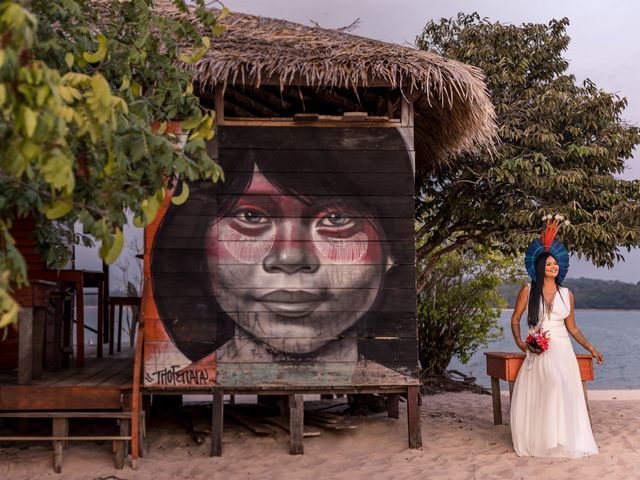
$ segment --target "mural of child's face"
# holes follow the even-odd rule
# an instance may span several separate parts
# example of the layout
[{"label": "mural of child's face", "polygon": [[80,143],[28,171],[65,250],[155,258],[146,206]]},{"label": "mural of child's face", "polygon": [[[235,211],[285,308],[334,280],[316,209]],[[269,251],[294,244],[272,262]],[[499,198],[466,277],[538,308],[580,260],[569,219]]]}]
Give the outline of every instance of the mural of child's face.
[{"label": "mural of child's face", "polygon": [[259,339],[271,349],[290,354],[304,354],[316,351],[354,325],[372,306],[377,296],[389,259],[385,256],[381,243],[380,227],[374,220],[345,200],[333,197],[314,197],[305,201],[280,191],[256,168],[248,188],[226,215],[214,222],[207,232],[207,255],[213,293],[221,307],[248,336]]}]

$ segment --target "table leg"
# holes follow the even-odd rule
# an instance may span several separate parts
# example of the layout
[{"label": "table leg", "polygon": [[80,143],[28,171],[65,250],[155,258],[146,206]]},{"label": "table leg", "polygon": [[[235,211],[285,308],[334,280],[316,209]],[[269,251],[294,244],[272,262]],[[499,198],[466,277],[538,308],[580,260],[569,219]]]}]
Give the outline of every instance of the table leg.
[{"label": "table leg", "polygon": [[495,377],[491,377],[491,387],[492,395],[493,409],[494,425],[502,425],[502,416],[501,403],[499,378]]}]

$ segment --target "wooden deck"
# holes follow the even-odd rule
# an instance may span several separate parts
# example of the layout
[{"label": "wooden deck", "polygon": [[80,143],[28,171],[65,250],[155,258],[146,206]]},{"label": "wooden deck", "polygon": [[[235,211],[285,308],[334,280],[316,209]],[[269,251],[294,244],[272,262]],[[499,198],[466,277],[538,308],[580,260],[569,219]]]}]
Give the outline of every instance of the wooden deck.
[{"label": "wooden deck", "polygon": [[124,349],[116,355],[98,358],[89,350],[84,367],[73,367],[55,372],[44,371],[41,378],[33,381],[27,385],[18,385],[16,372],[0,372],[0,411],[45,410],[89,410],[122,409],[122,394],[130,392],[132,388],[134,364],[134,350]]}]

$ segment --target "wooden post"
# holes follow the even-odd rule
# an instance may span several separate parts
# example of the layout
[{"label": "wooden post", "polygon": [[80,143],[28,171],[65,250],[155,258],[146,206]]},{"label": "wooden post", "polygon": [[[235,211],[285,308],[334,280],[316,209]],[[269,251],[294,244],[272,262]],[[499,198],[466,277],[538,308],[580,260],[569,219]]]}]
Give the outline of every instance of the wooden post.
[{"label": "wooden post", "polygon": [[420,393],[420,389],[419,385],[407,386],[407,412],[408,426],[409,448],[414,449],[422,448],[421,426],[420,409],[418,403]]},{"label": "wooden post", "polygon": [[303,440],[304,430],[304,400],[303,395],[289,395],[289,414],[290,450],[290,454],[295,455],[303,454],[304,452]]},{"label": "wooden post", "polygon": [[32,316],[32,354],[33,358],[32,363],[32,379],[36,380],[42,378],[45,337],[46,309],[42,307],[35,307],[34,305]]},{"label": "wooden post", "polygon": [[62,344],[62,368],[69,368],[70,364],[71,355],[73,351],[73,301],[71,297],[65,297],[63,300],[63,313]]},{"label": "wooden post", "polygon": [[211,433],[212,437],[211,444],[211,456],[222,456],[222,442],[224,418],[224,393],[221,387],[213,387],[212,412],[212,426]]},{"label": "wooden post", "polygon": [[54,359],[53,370],[58,371],[62,368],[62,354],[63,350],[62,331],[64,319],[64,297],[59,291],[54,298],[54,307],[55,311],[54,316],[54,353],[53,355]]},{"label": "wooden post", "polygon": [[[117,333],[118,331],[117,340],[117,351],[120,352],[121,350],[122,325],[123,315],[123,306],[119,304],[118,309],[118,328]],[[133,323],[134,320],[132,317],[131,322],[131,327],[129,328],[133,329],[134,328]],[[114,308],[112,305],[110,308]],[[133,313],[132,316],[133,317]]]},{"label": "wooden post", "polygon": [[387,408],[388,418],[392,418],[399,419],[399,394],[387,394]]},{"label": "wooden post", "polygon": [[414,125],[414,110],[413,101],[403,96],[401,106],[401,125],[411,127]]},{"label": "wooden post", "polygon": [[[68,418],[52,418],[52,436],[59,437],[68,435]],[[63,440],[53,440],[54,454],[54,469],[55,473],[61,473],[62,466],[62,462]]]},{"label": "wooden post", "polygon": [[214,102],[214,106],[216,115],[216,124],[221,126],[224,122],[224,87],[221,85],[216,85],[215,90],[214,96],[215,96]]},{"label": "wooden post", "polygon": [[[124,469],[124,462],[127,452],[127,440],[116,440],[115,443],[115,451],[114,464],[116,469]],[[120,418],[120,436],[129,436],[129,429],[131,421],[130,419]]]},{"label": "wooden post", "polygon": [[103,358],[103,344],[108,337],[108,324],[106,329],[105,326],[105,319],[103,309],[104,295],[103,284],[99,282],[98,287],[98,297],[97,320],[97,358]]},{"label": "wooden post", "polygon": [[112,355],[114,354],[114,350],[115,324],[115,310],[112,306],[109,310],[109,327],[108,329],[110,333],[109,336],[109,354]]},{"label": "wooden post", "polygon": [[103,279],[102,288],[98,290],[102,292],[102,316],[105,326],[106,334],[104,339],[104,343],[112,342],[111,336],[113,333],[113,329],[109,330],[107,327],[107,323],[109,319],[109,294],[110,296],[109,274],[110,266],[103,262]]},{"label": "wooden post", "polygon": [[138,469],[139,447],[141,400],[141,394],[140,390],[141,384],[141,375],[143,356],[144,332],[144,324],[141,324],[136,341],[136,348],[134,360],[133,381],[130,405],[132,414],[131,419],[131,465],[133,469]]},{"label": "wooden post", "polygon": [[[80,282],[76,282],[76,316],[77,320],[76,331],[76,342],[77,346],[76,357],[76,367],[84,367],[84,360],[85,356],[84,347],[84,307],[83,290],[82,279]],[[101,348],[99,342],[97,347]]]},{"label": "wooden post", "polygon": [[18,327],[19,331],[18,350],[18,384],[22,385],[30,383],[33,377],[33,307],[26,307],[20,309],[18,316]]},{"label": "wooden post", "polygon": [[494,425],[498,425],[502,424],[502,415],[501,404],[500,387],[499,378],[491,376],[491,385],[492,397],[493,409]]}]

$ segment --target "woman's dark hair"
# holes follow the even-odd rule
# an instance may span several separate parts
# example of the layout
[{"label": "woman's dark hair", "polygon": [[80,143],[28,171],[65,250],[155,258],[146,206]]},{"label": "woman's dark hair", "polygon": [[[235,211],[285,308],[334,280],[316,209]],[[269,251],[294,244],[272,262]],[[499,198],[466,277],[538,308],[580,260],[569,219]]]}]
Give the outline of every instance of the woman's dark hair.
[{"label": "woman's dark hair", "polygon": [[[398,323],[393,312],[400,318],[407,317],[413,312],[415,322],[415,291],[409,300],[407,284],[414,286],[415,254],[413,232],[414,186],[412,162],[400,133],[392,128],[366,128],[371,139],[394,147],[385,152],[335,148],[353,141],[353,132],[343,128],[259,127],[230,127],[219,135],[219,160],[226,178],[224,182],[195,182],[190,184],[190,194],[183,206],[170,205],[155,236],[151,261],[152,289],[158,312],[168,334],[180,351],[192,361],[196,361],[213,352],[235,335],[235,323],[220,306],[211,292],[205,237],[212,223],[227,214],[248,187],[256,168],[280,191],[310,203],[322,196],[339,197],[355,206],[366,215],[374,218],[381,227],[380,238],[386,251],[399,266],[390,269],[384,277],[384,294],[379,294],[375,304],[354,328],[360,329],[359,338],[375,336],[397,336]],[[296,144],[305,145],[305,149],[286,149],[264,135],[265,130],[271,135],[295,135]],[[245,142],[240,149],[233,140],[232,135],[241,136]],[[360,341],[360,353],[367,355],[367,342]],[[246,135],[251,128],[255,129],[255,135]]]},{"label": "woman's dark hair", "polygon": [[[539,255],[535,262],[536,276],[536,281],[532,281],[531,283],[528,302],[528,311],[527,322],[530,327],[534,327],[538,324],[540,315],[540,305],[546,305],[544,301],[543,288],[545,273],[546,262],[549,257],[556,258],[548,252],[546,252]],[[559,287],[562,286],[556,275],[555,281],[559,294],[560,292]]]}]

